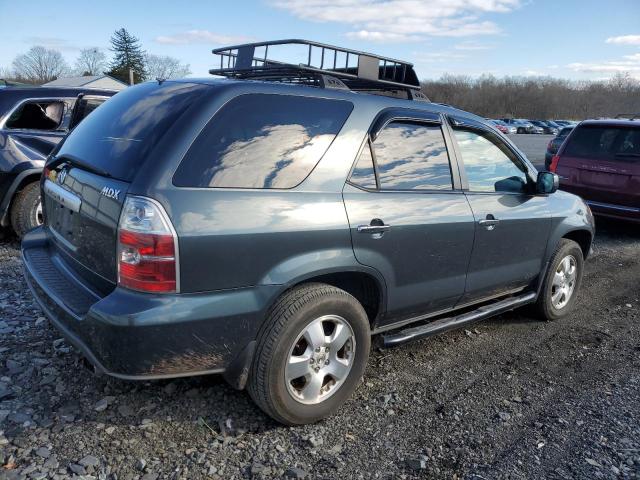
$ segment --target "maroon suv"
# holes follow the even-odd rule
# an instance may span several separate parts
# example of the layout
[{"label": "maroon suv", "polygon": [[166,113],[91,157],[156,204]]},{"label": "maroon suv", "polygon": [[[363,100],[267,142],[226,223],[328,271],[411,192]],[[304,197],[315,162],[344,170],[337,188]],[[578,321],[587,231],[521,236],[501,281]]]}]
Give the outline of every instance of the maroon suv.
[{"label": "maroon suv", "polygon": [[590,120],[582,122],[573,130],[551,162],[550,169],[561,177],[560,188],[583,197],[595,213],[599,215],[636,221],[640,222],[640,120],[617,120]]}]

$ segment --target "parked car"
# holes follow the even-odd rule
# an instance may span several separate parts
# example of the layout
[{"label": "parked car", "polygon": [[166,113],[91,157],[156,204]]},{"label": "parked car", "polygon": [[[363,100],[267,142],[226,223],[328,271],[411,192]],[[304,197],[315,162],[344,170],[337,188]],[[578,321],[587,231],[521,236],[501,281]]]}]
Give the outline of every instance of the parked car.
[{"label": "parked car", "polygon": [[[296,41],[328,55],[366,56],[355,64],[393,64],[393,74],[378,68],[378,80],[371,79],[371,70],[329,70],[310,64],[275,63],[278,76],[263,66],[252,67],[255,48],[292,43],[279,41],[217,49],[213,52],[238,64],[210,71],[234,80],[205,79],[147,82],[121,92],[77,126],[48,160],[42,180],[45,224],[25,235],[22,245],[26,281],[49,320],[103,373],[130,380],[221,373],[236,388],[247,388],[257,405],[279,422],[292,425],[313,422],[335,412],[354,391],[365,371],[373,335],[380,334],[381,345],[392,346],[418,339],[532,303],[542,319],[557,320],[572,311],[594,232],[590,210],[578,196],[556,191],[558,178],[550,172],[538,173],[528,160],[490,124],[472,114],[426,101],[417,93],[420,85],[411,64],[312,42]],[[401,82],[409,100],[352,91],[375,89],[397,93]]]},{"label": "parked car", "polygon": [[574,126],[570,126],[566,127],[562,127],[559,132],[554,138],[549,141],[545,155],[545,169],[549,171],[553,156],[557,153],[557,152],[569,133],[573,130]]},{"label": "parked car", "polygon": [[487,120],[491,123],[493,123],[500,132],[504,134],[513,134],[517,133],[517,129],[515,126],[506,124],[506,123],[500,120],[492,119],[485,119]]},{"label": "parked car", "polygon": [[559,132],[558,128],[552,125],[545,121],[537,120],[531,120],[530,122],[535,126],[541,128],[543,134],[555,135]]},{"label": "parked car", "polygon": [[39,180],[46,157],[68,132],[99,105],[117,92],[111,91],[74,88],[25,87],[8,86],[0,90],[0,227],[12,227],[19,237],[42,223]]},{"label": "parked car", "polygon": [[640,222],[640,120],[586,120],[577,125],[568,136],[551,162],[550,170],[558,173],[562,178],[562,189],[577,194],[584,198],[595,214],[610,217]]},{"label": "parked car", "polygon": [[532,123],[527,120],[521,119],[514,119],[504,118],[500,119],[507,124],[516,128],[516,133],[521,134],[527,134],[542,133],[542,129],[533,125]]}]

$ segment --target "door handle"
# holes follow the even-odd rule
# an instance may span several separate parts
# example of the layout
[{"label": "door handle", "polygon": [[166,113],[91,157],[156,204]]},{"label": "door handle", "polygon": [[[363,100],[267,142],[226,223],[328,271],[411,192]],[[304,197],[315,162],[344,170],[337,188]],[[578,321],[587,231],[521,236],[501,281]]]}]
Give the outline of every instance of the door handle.
[{"label": "door handle", "polygon": [[493,215],[489,214],[486,218],[479,221],[478,222],[479,225],[484,227],[488,230],[493,230],[500,222],[500,220],[496,219]]},{"label": "door handle", "polygon": [[357,231],[360,233],[377,234],[381,234],[387,231],[391,228],[391,225],[386,224],[381,220],[376,218],[371,221],[370,225],[361,225],[357,227]]}]

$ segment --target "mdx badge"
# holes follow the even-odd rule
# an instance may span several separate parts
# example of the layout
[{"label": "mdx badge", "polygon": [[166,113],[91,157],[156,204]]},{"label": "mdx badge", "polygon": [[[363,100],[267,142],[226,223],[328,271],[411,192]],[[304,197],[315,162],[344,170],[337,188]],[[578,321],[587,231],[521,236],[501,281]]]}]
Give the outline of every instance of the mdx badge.
[{"label": "mdx badge", "polygon": [[121,190],[119,190],[105,186],[106,187],[103,187],[100,194],[106,197],[111,198],[115,200],[119,200],[119,196],[121,192]]}]

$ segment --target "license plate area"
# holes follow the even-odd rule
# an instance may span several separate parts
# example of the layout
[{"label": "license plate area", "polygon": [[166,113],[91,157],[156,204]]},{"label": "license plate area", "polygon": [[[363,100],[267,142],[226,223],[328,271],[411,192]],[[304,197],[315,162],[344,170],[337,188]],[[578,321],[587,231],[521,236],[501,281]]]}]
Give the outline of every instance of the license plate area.
[{"label": "license plate area", "polygon": [[47,224],[55,238],[69,250],[76,251],[81,227],[80,214],[81,198],[47,179],[44,186]]}]

